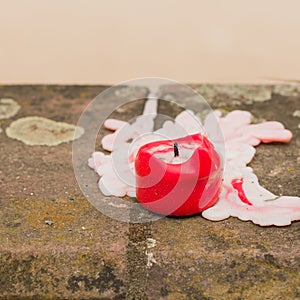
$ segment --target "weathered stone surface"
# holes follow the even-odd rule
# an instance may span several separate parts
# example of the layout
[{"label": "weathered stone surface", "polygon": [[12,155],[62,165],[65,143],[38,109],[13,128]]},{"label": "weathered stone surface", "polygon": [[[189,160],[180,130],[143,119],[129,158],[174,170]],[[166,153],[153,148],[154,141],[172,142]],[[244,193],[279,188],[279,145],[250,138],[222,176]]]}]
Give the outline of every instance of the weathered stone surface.
[{"label": "weathered stone surface", "polygon": [[[0,136],[1,155],[0,160],[0,298],[24,297],[74,299],[93,299],[98,298],[117,299],[300,299],[300,222],[281,228],[272,227],[264,228],[232,218],[222,222],[211,222],[198,216],[186,218],[165,218],[155,222],[143,224],[126,224],[109,219],[96,210],[83,196],[76,183],[72,167],[70,142],[53,147],[45,146],[26,146],[21,142],[8,138],[4,131]],[[278,120],[293,132],[294,138],[288,145],[274,144],[259,146],[251,165],[265,187],[278,194],[299,195],[299,167],[300,159],[299,118],[291,116],[298,108],[300,94],[283,95],[284,86],[251,86],[247,87],[228,86],[217,89],[217,93],[208,99],[208,103],[226,113],[235,109],[249,110],[257,120]],[[74,124],[85,107],[104,87],[96,86],[0,86],[0,97],[16,99],[22,108],[17,115],[1,123],[3,129],[7,128],[12,121],[22,117],[35,115]],[[125,120],[142,111],[143,102],[133,102],[115,111],[114,116]],[[171,87],[163,87],[160,92],[187,101],[191,101]],[[175,115],[181,108],[161,102],[160,111]],[[143,98],[148,92],[144,89],[138,89],[137,97]],[[120,95],[128,95],[127,87],[115,91]],[[104,102],[101,112],[105,115],[111,113]],[[99,137],[108,132],[101,128]],[[203,90],[203,86],[194,86],[198,90]],[[91,170],[91,176],[97,178]]]},{"label": "weathered stone surface", "polygon": [[5,207],[1,212],[0,285],[1,296],[30,296],[72,298],[82,298],[100,295],[111,297],[124,294],[124,275],[126,263],[126,258],[125,254],[127,227],[102,216],[82,198],[76,197],[66,197],[51,199],[40,199],[33,196],[31,199],[16,199],[0,200]]},{"label": "weathered stone surface", "polygon": [[[21,297],[78,299],[89,298],[107,298],[124,299],[126,292],[131,284],[127,279],[127,269],[134,269],[134,265],[128,266],[128,256],[138,257],[130,249],[128,224],[114,221],[101,214],[83,197],[76,183],[72,165],[72,143],[64,143],[57,146],[28,146],[21,142],[10,138],[3,132],[0,139],[1,154],[0,159],[0,202],[1,206],[0,217],[0,298]],[[87,87],[37,86],[0,86],[0,97],[14,97],[22,106],[19,114],[3,122],[2,126],[5,130],[12,121],[22,117],[35,115],[49,118],[53,120],[76,124],[80,114],[90,101],[105,88],[100,86]],[[135,96],[142,98],[146,90],[138,89]],[[110,114],[105,105],[103,102],[103,114]]]},{"label": "weathered stone surface", "polygon": [[[157,264],[151,269],[147,288],[148,296],[154,295],[154,299],[161,297],[168,299],[295,299],[300,297],[300,222],[295,222],[290,226],[282,228],[270,227],[264,228],[232,218],[225,221],[215,223],[199,218],[191,217],[179,219],[161,219],[151,225],[152,237],[157,240],[157,245],[153,251]],[[297,118],[293,117],[293,113],[299,106],[300,95],[283,96],[278,93],[281,89],[285,90],[285,86],[267,86],[266,89],[272,91],[272,97],[266,101],[257,101],[251,98],[251,94],[241,95],[238,102],[233,101],[228,95],[218,94],[205,97],[211,106],[226,113],[235,109],[249,110],[257,121],[268,120],[276,120],[281,122],[293,132],[293,140],[286,145],[276,143],[260,145],[253,160],[250,165],[254,170],[263,186],[276,194],[293,195],[300,195],[299,181],[300,177],[300,133],[297,127],[298,122]],[[166,86],[161,89],[161,95],[173,95],[173,100],[182,100],[186,96],[170,86]],[[234,95],[240,93],[241,87],[227,85],[222,90]],[[261,86],[249,86],[245,91],[252,89],[254,98],[265,88]],[[204,91],[207,85],[193,87],[198,91]]]}]

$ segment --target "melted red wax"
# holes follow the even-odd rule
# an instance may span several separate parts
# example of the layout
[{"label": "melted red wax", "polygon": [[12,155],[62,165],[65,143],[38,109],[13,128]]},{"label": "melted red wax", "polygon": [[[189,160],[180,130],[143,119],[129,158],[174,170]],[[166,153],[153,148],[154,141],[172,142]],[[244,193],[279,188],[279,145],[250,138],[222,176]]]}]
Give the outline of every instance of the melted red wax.
[{"label": "melted red wax", "polygon": [[239,197],[241,201],[249,205],[253,205],[252,204],[249,200],[245,194],[245,193],[242,186],[243,182],[243,178],[239,178],[237,179],[233,179],[231,182],[232,185],[235,190],[237,190],[238,194]]}]

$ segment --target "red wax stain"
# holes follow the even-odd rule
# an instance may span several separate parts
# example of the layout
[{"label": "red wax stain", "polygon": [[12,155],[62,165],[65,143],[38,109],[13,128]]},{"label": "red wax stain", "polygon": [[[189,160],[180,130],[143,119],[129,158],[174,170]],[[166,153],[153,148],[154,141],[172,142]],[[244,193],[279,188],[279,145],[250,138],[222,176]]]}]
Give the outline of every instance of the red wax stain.
[{"label": "red wax stain", "polygon": [[238,194],[239,197],[241,201],[249,205],[253,205],[252,204],[248,199],[246,196],[242,186],[243,182],[243,178],[238,178],[240,179],[233,179],[231,182],[232,185],[235,190],[237,190]]}]

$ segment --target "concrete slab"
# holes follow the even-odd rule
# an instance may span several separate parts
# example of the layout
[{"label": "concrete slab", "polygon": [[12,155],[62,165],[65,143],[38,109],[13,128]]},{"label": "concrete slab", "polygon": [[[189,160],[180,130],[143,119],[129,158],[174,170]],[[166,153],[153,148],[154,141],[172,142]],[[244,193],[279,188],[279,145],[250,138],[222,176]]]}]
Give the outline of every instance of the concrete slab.
[{"label": "concrete slab", "polygon": [[[77,185],[73,172],[71,157],[71,143],[64,143],[57,146],[27,146],[21,142],[7,137],[4,131],[14,119],[35,115],[75,125],[81,112],[94,97],[106,87],[98,86],[0,86],[0,98],[14,98],[21,106],[20,112],[9,119],[1,121],[0,145],[1,149],[0,164],[0,204],[0,298],[26,298],[97,299],[295,299],[300,297],[300,222],[281,228],[272,227],[264,228],[232,218],[222,222],[211,222],[198,216],[186,218],[165,218],[152,223],[138,224],[120,223],[102,215],[85,199]],[[300,88],[292,86],[239,86],[197,85],[193,87],[203,94],[212,106],[226,112],[236,109],[244,109],[250,111],[258,121],[263,119],[280,121],[294,133],[294,139],[287,145],[272,144],[259,146],[255,157],[251,165],[265,187],[278,194],[299,195],[299,168],[300,158],[299,119],[292,114],[299,108]],[[135,112],[142,110],[142,103],[131,103],[125,109],[115,112],[114,116],[129,120]],[[179,97],[187,102],[184,95],[168,86],[161,88],[161,93]],[[144,89],[136,89],[137,97],[144,98],[148,92]],[[162,105],[160,109],[172,112],[172,108]],[[103,114],[108,114],[107,105],[103,102]],[[101,128],[100,136],[107,132]]]}]

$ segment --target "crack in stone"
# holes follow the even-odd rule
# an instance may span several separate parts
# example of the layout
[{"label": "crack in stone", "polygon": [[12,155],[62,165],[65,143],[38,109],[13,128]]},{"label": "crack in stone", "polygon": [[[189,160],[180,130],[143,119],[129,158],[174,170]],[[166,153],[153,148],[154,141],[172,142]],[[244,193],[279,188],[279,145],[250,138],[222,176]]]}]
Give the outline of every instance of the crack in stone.
[{"label": "crack in stone", "polygon": [[129,226],[128,241],[126,251],[127,277],[127,288],[126,299],[147,299],[146,293],[148,273],[148,266],[147,268],[148,259],[146,255],[147,245],[147,241],[151,236],[151,223],[130,223]]}]

